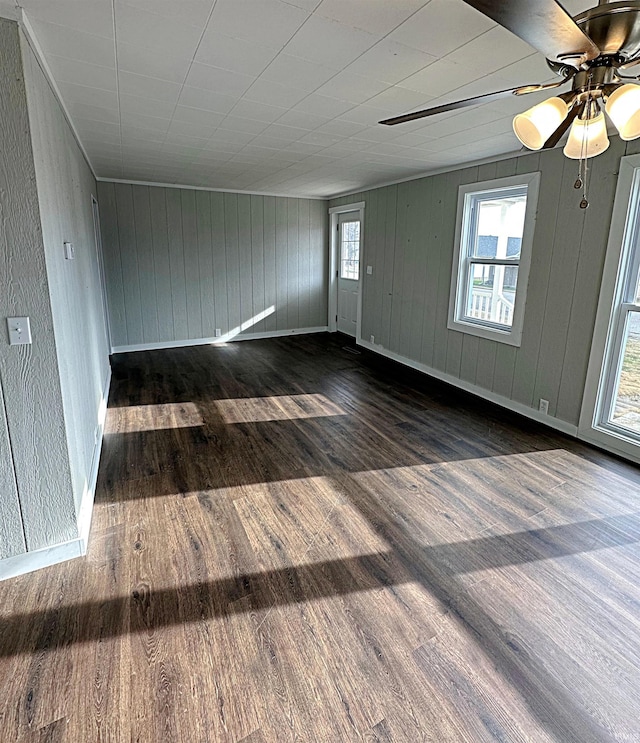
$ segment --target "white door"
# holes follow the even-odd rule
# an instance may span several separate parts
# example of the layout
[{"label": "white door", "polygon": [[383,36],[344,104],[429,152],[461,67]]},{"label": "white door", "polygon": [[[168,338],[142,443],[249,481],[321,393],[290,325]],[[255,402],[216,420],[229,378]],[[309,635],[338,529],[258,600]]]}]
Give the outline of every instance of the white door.
[{"label": "white door", "polygon": [[360,236],[361,230],[359,211],[342,213],[338,215],[338,229],[339,233],[338,250],[338,274],[337,289],[338,293],[337,306],[337,330],[354,337],[356,336],[358,299],[359,293],[360,255]]}]

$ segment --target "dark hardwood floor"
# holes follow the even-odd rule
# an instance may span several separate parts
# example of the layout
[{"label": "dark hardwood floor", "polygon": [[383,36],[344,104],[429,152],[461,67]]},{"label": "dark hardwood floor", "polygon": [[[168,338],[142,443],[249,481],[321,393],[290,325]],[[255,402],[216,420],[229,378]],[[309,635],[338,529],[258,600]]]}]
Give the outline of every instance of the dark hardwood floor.
[{"label": "dark hardwood floor", "polygon": [[450,742],[595,743],[640,741],[640,469],[371,354],[346,351],[344,337],[319,335],[117,356],[88,557],[0,583],[0,740],[7,743],[121,743]]}]

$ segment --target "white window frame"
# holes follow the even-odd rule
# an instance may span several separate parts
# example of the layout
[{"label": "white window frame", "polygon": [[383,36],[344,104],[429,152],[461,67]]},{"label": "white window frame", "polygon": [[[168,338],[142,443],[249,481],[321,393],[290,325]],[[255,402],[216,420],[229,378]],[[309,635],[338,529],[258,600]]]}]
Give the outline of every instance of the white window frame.
[{"label": "white window frame", "polygon": [[[521,341],[534,231],[536,218],[540,176],[539,171],[515,176],[462,185],[459,188],[448,320],[447,326],[449,329],[520,347]],[[508,329],[486,321],[470,319],[464,316],[469,283],[468,274],[471,258],[467,252],[468,237],[471,224],[469,204],[472,196],[481,195],[494,191],[499,192],[523,187],[527,187],[527,198],[519,263],[511,259],[491,259],[473,258],[473,263],[484,263],[490,265],[518,266],[518,279],[514,305],[512,327]]]},{"label": "white window frame", "polygon": [[639,250],[633,256],[633,245],[636,227],[634,220],[640,209],[640,155],[622,157],[620,168],[604,267],[593,338],[578,431],[581,438],[640,463],[640,448],[634,435],[615,425],[609,424],[607,419],[616,391],[614,373],[618,365],[622,351],[621,338],[629,312],[635,310],[637,306],[625,301],[631,277],[638,272]]}]

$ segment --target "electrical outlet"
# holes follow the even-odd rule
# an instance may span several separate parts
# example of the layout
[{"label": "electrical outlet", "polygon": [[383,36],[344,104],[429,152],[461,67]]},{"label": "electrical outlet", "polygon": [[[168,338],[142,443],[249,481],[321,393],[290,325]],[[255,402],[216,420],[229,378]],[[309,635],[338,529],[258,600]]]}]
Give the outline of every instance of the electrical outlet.
[{"label": "electrical outlet", "polygon": [[221,337],[222,334],[221,329],[217,328],[215,330],[215,337]]},{"label": "electrical outlet", "polygon": [[540,397],[539,404],[539,411],[544,414],[548,414],[549,402],[548,400],[541,398]]},{"label": "electrical outlet", "polygon": [[375,342],[375,338],[374,335],[371,335],[370,338],[370,342],[373,344]]}]

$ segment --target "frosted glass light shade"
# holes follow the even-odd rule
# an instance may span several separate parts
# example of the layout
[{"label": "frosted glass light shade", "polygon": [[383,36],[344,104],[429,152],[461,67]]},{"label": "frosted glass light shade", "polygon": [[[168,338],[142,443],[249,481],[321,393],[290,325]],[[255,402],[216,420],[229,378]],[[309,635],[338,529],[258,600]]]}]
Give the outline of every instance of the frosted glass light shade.
[{"label": "frosted glass light shade", "polygon": [[513,124],[514,132],[522,144],[531,150],[539,150],[568,114],[568,106],[561,98],[553,97],[514,117]]},{"label": "frosted glass light shade", "polygon": [[587,119],[576,118],[572,125],[568,139],[563,151],[566,157],[573,159],[589,158],[604,152],[610,145],[607,134],[604,114],[600,111],[597,116]]},{"label": "frosted glass light shade", "polygon": [[640,86],[633,84],[625,84],[615,90],[608,98],[605,108],[607,113],[617,128],[622,139],[628,141],[640,137]]}]

